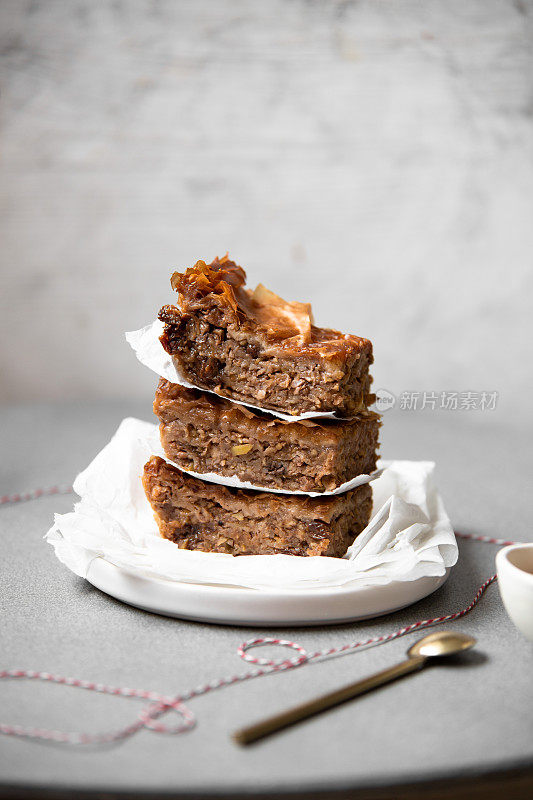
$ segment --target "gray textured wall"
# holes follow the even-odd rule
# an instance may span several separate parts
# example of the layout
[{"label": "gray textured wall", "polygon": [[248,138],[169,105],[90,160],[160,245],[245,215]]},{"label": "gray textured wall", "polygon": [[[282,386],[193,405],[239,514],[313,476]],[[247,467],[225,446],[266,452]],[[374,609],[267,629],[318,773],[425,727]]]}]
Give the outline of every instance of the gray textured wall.
[{"label": "gray textured wall", "polygon": [[261,281],[288,298],[313,301],[317,321],[374,339],[376,384],[393,390],[500,390],[499,415],[531,415],[531,291],[533,279],[533,4],[524,0],[381,0],[353,2],[301,0],[130,2],[2,0],[0,10],[2,86],[1,143],[1,401],[90,396],[150,397],[154,377],[135,362],[123,340],[123,331],[144,325],[170,297],[170,270],[227,251],[247,269],[251,284]]}]

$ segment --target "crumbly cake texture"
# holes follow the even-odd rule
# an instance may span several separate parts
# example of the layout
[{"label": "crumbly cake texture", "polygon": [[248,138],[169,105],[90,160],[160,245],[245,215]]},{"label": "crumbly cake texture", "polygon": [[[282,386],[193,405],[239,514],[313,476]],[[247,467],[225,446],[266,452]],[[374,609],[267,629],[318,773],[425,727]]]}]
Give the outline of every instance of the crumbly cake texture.
[{"label": "crumbly cake texture", "polygon": [[225,476],[234,476],[259,486],[290,491],[318,492],[330,491],[358,475],[371,473],[376,467],[380,417],[372,412],[363,412],[350,421],[325,420],[318,423],[314,421],[286,422],[267,414],[256,412],[215,395],[183,387],[161,378],[155,395],[154,412],[160,421],[160,438],[166,456],[181,467],[200,473],[212,472]]},{"label": "crumbly cake texture", "polygon": [[172,357],[178,371],[191,383],[235,400],[295,415],[310,412],[337,412],[339,416],[348,417],[364,409],[371,400],[369,366],[373,363],[372,344],[366,339],[313,325],[311,305],[297,302],[286,302],[260,284],[253,292],[245,287],[245,271],[226,256],[208,265],[201,260],[183,273],[174,272],[170,284],[178,292],[179,306],[164,306],[158,318],[165,323],[161,344]]},{"label": "crumbly cake texture", "polygon": [[303,556],[323,556],[342,557],[355,538],[366,526],[370,517],[372,501],[371,487],[366,484],[343,494],[320,498],[311,498],[298,495],[282,495],[233,488],[209,483],[187,475],[154,455],[144,466],[143,483],[146,495],[155,513],[155,517],[162,537],[175,542],[181,549],[198,550],[236,555],[269,554],[287,554]]}]

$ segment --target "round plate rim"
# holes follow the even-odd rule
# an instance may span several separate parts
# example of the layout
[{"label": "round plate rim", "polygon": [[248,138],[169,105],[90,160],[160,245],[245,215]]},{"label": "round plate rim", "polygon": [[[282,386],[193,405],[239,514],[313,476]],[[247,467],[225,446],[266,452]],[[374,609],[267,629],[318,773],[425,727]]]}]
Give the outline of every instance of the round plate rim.
[{"label": "round plate rim", "polygon": [[448,578],[451,568],[447,569],[443,576],[424,576],[413,581],[393,581],[379,586],[361,587],[329,587],[311,590],[279,589],[257,589],[188,583],[141,575],[116,565],[98,556],[90,564],[86,577],[87,581],[103,592],[126,604],[160,615],[189,620],[219,624],[244,626],[285,627],[341,624],[382,616],[413,604],[439,589]]}]

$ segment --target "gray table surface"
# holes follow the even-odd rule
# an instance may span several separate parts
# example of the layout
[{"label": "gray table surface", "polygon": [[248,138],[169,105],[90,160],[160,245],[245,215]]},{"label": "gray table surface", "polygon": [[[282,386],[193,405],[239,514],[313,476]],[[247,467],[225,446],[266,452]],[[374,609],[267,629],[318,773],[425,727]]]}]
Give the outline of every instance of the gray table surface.
[{"label": "gray table surface", "polygon": [[[193,731],[173,738],[145,731],[113,747],[82,750],[0,736],[0,782],[2,786],[66,788],[210,794],[352,788],[533,765],[533,647],[513,627],[503,611],[496,585],[492,586],[474,612],[452,626],[478,637],[478,649],[463,661],[431,668],[243,751],[233,744],[227,734],[239,726],[389,665],[400,658],[417,633],[383,646],[227,688],[189,703],[199,722]],[[236,653],[238,645],[248,637],[276,632],[183,622],[141,612],[113,600],[66,570],[43,539],[54,513],[71,509],[73,496],[57,496],[0,508],[2,637],[0,668],[38,669],[109,683],[150,689],[172,695],[212,679],[247,669]],[[418,414],[394,411],[385,417],[382,452],[385,457],[436,459],[439,485],[456,530],[526,541],[531,538],[531,461],[522,430],[498,427],[457,412]],[[68,482],[106,442],[124,415],[150,418],[149,405],[108,404],[9,407],[0,411],[2,466],[0,494]],[[36,682],[0,681],[1,721],[71,730],[106,731],[130,722],[139,708],[139,703]],[[387,632],[412,621],[457,610],[470,602],[478,587],[494,570],[495,546],[461,542],[459,562],[444,588],[411,608],[374,621],[326,628],[285,630],[279,632],[309,648],[323,648]]]}]

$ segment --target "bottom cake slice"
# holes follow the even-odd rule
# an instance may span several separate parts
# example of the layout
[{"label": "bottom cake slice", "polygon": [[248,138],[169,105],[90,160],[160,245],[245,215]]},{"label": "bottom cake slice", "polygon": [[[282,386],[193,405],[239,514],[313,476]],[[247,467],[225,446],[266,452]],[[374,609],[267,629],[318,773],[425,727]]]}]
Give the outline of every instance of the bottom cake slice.
[{"label": "bottom cake slice", "polygon": [[288,495],[233,488],[206,482],[183,473],[160,458],[153,455],[144,467],[143,484],[162,536],[176,543],[180,548],[237,555],[266,554],[287,554],[303,556],[325,556],[342,557],[355,538],[366,526],[370,518],[372,503],[372,490],[368,483],[340,495],[333,495],[322,498],[312,498],[301,495]]}]

